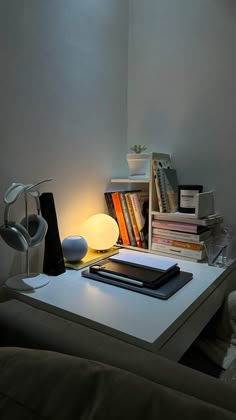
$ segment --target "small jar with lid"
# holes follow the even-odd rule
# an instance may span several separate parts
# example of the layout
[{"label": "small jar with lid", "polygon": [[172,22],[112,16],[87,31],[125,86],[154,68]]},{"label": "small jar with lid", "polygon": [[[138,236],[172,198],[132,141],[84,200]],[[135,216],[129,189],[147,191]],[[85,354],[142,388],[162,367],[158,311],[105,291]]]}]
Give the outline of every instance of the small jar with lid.
[{"label": "small jar with lid", "polygon": [[179,212],[186,213],[195,213],[196,207],[196,200],[197,194],[202,192],[203,190],[203,186],[201,185],[179,185],[178,190],[178,208]]}]

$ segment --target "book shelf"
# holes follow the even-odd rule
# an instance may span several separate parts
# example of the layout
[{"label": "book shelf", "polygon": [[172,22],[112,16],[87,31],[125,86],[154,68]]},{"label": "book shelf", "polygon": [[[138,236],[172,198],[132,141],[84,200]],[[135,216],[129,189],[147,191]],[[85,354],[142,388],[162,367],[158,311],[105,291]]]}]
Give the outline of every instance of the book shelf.
[{"label": "book shelf", "polygon": [[[148,192],[149,202],[148,225],[148,249],[139,248],[128,246],[124,246],[133,249],[137,249],[140,251],[151,251],[152,226],[152,219],[158,208],[158,204],[154,177],[153,170],[153,166],[152,164],[153,160],[162,158],[164,159],[170,156],[166,154],[154,153],[150,153],[149,178],[138,178],[140,179],[130,177],[122,178],[112,178],[111,181],[112,184],[116,184],[127,185],[126,190],[131,190],[137,188],[138,185],[142,191],[143,188]],[[152,250],[152,253],[159,253],[157,252]]]},{"label": "book shelf", "polygon": [[[223,218],[219,215],[214,214],[214,196],[213,191],[204,192],[197,194],[195,213],[189,214],[180,213],[175,210],[163,211],[160,206],[160,191],[158,192],[160,186],[159,171],[157,174],[157,168],[169,175],[175,170],[172,166],[171,158],[168,154],[156,153],[150,153],[149,171],[144,178],[129,177],[121,178],[111,178],[111,184],[116,184],[117,188],[112,187],[113,190],[131,192],[136,190],[145,191],[147,194],[149,204],[148,211],[148,232],[144,248],[137,241],[137,246],[120,244],[123,247],[156,254],[168,256],[176,256],[181,259],[185,259],[193,261],[202,261],[205,257],[204,241],[211,236],[214,226],[218,225],[223,222]],[[187,223],[193,225],[200,225],[194,227],[192,231],[189,225],[187,229],[182,225]],[[164,194],[168,194],[170,190],[166,190]],[[178,209],[175,202],[173,207]],[[157,225],[156,221],[163,222]],[[176,191],[176,185],[172,192]],[[174,222],[175,226],[171,223],[167,222]],[[178,184],[177,186],[177,195],[178,193]],[[175,225],[179,223],[180,227]]]}]

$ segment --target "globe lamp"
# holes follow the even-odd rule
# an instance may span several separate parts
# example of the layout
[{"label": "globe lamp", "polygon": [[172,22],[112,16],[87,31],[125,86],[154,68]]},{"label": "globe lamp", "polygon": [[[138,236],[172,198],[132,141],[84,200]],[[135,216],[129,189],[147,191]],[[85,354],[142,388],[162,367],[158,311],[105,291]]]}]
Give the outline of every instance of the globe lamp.
[{"label": "globe lamp", "polygon": [[95,250],[100,251],[104,251],[109,249],[116,244],[119,234],[119,228],[117,222],[110,216],[105,214],[99,213],[100,214],[95,214],[88,218],[82,226],[81,229],[81,233],[86,240],[89,247]]}]

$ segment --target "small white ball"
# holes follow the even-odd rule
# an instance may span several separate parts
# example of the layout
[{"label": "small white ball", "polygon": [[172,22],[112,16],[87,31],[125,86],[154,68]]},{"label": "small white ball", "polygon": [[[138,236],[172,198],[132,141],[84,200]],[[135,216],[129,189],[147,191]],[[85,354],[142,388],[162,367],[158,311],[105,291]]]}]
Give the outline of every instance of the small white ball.
[{"label": "small white ball", "polygon": [[81,236],[67,236],[62,242],[62,249],[64,258],[68,260],[73,262],[80,261],[86,254],[88,250],[88,245],[86,239]]}]

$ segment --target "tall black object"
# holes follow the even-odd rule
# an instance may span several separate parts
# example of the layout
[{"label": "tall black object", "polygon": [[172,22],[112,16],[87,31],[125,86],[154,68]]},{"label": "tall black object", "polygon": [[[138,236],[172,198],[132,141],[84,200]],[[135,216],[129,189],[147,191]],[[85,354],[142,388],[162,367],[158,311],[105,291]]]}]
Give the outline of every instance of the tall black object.
[{"label": "tall black object", "polygon": [[44,263],[43,261],[43,272],[48,275],[56,276],[65,272],[65,268],[63,255],[59,233],[55,205],[54,201],[53,194],[48,192],[49,193],[42,193],[39,198],[40,199],[41,213],[43,217],[48,223],[48,229],[45,238]]}]

